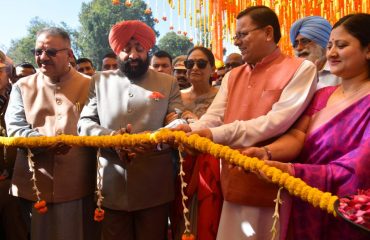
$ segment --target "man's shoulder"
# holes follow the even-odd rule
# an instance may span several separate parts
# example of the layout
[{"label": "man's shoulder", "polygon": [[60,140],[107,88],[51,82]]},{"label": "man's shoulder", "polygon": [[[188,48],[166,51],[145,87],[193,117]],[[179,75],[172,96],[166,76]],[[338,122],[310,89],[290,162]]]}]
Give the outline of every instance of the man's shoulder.
[{"label": "man's shoulder", "polygon": [[25,77],[20,78],[14,85],[17,86],[28,85],[32,84],[31,85],[36,83],[38,78],[40,78],[43,74],[41,72],[37,72],[33,74]]},{"label": "man's shoulder", "polygon": [[152,78],[159,81],[170,82],[176,81],[176,78],[174,76],[167,74],[155,71],[151,69],[148,69],[148,77],[151,78]]}]

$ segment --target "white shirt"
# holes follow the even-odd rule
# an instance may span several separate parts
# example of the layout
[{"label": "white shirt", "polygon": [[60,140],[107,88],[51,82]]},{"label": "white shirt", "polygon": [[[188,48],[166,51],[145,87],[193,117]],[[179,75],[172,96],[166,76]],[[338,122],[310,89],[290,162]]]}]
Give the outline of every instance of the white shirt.
[{"label": "white shirt", "polygon": [[212,133],[214,142],[236,148],[251,146],[257,143],[279,135],[287,131],[302,113],[310,101],[316,89],[317,81],[317,73],[316,66],[309,61],[305,60],[298,69],[291,80],[283,91],[278,102],[273,105],[271,111],[264,115],[254,119],[244,121],[238,120],[228,124],[224,124],[224,114],[228,98],[228,85],[229,73],[226,74],[222,81],[221,87],[212,103],[205,114],[196,122],[189,125],[193,131],[209,128]]},{"label": "white shirt", "polygon": [[323,68],[323,69],[318,72],[318,79],[317,90],[328,86],[335,86],[340,84],[341,82],[341,78],[335,75],[330,72],[330,67],[328,63],[329,62],[326,62]]}]

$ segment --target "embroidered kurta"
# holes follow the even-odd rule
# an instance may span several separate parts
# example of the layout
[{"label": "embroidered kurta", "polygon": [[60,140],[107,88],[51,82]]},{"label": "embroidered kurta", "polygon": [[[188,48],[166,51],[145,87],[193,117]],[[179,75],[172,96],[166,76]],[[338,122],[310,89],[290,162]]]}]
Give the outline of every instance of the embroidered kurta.
[{"label": "embroidered kurta", "polygon": [[[14,137],[53,136],[64,134],[77,135],[77,123],[82,107],[87,99],[90,79],[71,68],[69,72],[61,78],[58,83],[54,83],[46,76],[40,72],[21,79],[13,86],[7,111],[5,117],[8,135]],[[37,185],[41,193],[41,198],[49,202],[61,202],[79,199],[94,192],[95,184],[95,156],[94,152],[86,148],[72,147],[66,155],[59,155],[43,150],[33,150],[37,181]],[[25,149],[18,149],[17,157],[12,182],[12,194],[35,202],[36,198],[30,179],[32,175],[28,168],[27,153]]]}]

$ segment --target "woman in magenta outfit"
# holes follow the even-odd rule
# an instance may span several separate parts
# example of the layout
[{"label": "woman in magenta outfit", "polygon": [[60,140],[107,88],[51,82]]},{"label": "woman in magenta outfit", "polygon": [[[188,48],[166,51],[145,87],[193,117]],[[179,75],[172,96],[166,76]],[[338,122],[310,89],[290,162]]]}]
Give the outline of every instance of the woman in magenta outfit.
[{"label": "woman in magenta outfit", "polygon": [[[327,56],[332,73],[342,78],[342,84],[337,86],[324,88],[318,91],[305,113],[290,131],[273,143],[262,148],[250,148],[242,152],[249,156],[255,156],[265,160],[272,156],[273,161],[266,161],[266,163],[281,169],[303,180],[308,184],[323,191],[327,191],[342,197],[348,195],[356,194],[358,189],[370,189],[370,183],[370,44],[370,14],[356,14],[343,17],[335,24],[331,33],[327,49]],[[284,193],[280,222],[281,228],[281,239],[331,239],[370,239],[344,221],[308,204],[308,203]],[[292,161],[295,163],[281,163]]]}]

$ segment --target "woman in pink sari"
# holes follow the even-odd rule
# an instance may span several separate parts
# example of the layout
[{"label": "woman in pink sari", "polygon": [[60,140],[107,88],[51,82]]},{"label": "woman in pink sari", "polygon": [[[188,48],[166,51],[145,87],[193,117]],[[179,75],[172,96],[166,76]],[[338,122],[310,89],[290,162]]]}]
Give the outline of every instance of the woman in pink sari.
[{"label": "woman in pink sari", "polygon": [[[266,161],[266,163],[287,172],[296,177],[300,178],[308,184],[321,190],[330,192],[340,197],[356,194],[358,189],[370,189],[370,65],[370,14],[354,14],[342,18],[334,26],[330,36],[327,52],[327,56],[332,73],[342,78],[342,85],[324,88],[319,90],[305,113],[289,132],[281,137],[273,143],[261,148],[250,148],[242,152],[249,156],[254,156],[264,159],[272,159],[277,161]],[[281,239],[369,239],[369,237],[356,230],[346,222],[310,205],[303,201],[284,193],[280,222],[281,228]],[[286,163],[291,160],[295,163]]]}]

